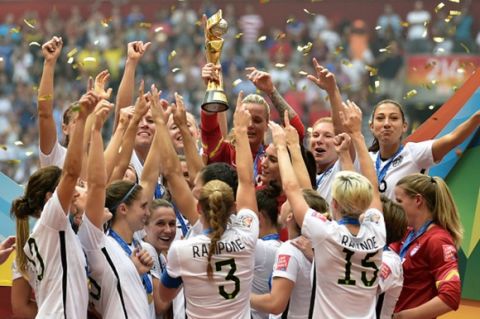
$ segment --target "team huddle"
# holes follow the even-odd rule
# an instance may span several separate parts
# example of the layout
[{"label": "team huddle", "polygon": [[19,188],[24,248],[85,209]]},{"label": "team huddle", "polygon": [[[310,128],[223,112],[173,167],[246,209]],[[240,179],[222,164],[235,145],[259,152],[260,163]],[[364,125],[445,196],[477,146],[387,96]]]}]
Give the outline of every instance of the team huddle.
[{"label": "team huddle", "polygon": [[[300,118],[276,89],[269,74],[252,67],[247,68],[247,77],[262,94],[239,95],[233,112],[233,128],[229,133],[226,114],[201,111],[200,126],[186,109],[182,96],[176,93],[174,102],[161,99],[161,88],[135,85],[136,66],[150,44],[138,41],[129,43],[125,69],[114,104],[108,84],[109,72],[105,70],[89,81],[86,93],[65,111],[62,125],[65,141],[60,144],[53,115],[55,65],[63,46],[62,38],[54,37],[43,45],[44,67],[38,90],[39,143],[41,168],[31,175],[23,195],[12,203],[12,215],[16,220],[17,253],[13,268],[12,307],[14,314],[23,318],[340,318],[432,318],[459,308],[461,290],[457,252],[462,239],[462,228],[456,207],[448,187],[441,178],[428,176],[428,169],[469,136],[480,125],[480,111],[446,135],[436,140],[403,143],[402,137],[408,128],[402,106],[394,100],[383,100],[376,105],[369,123],[375,142],[368,149],[362,131],[362,111],[353,101],[343,101],[333,73],[313,59],[314,73],[306,77],[327,94],[331,105],[331,117],[317,119],[308,135]],[[204,83],[220,80],[220,66],[209,63],[201,69]],[[105,124],[113,112],[114,131],[104,146]],[[271,105],[282,115],[280,124],[270,121]],[[33,229],[29,229],[29,217],[38,219]],[[267,131],[271,133],[271,141],[266,142]]]}]

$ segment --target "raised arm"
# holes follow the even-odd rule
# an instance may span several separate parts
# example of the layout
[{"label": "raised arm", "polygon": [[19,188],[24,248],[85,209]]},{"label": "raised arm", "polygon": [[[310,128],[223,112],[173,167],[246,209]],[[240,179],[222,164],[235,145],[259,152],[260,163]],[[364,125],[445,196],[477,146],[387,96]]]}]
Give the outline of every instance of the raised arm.
[{"label": "raised arm", "polygon": [[[219,75],[221,71],[221,65],[215,65],[212,63],[208,63],[202,67],[202,71],[201,75],[205,85],[207,87],[209,81],[219,82]],[[226,138],[228,134],[227,115],[227,111],[223,112],[217,112],[217,119],[221,133],[223,138]]]},{"label": "raised arm", "polygon": [[[140,180],[140,184],[143,188],[143,191],[146,196],[149,203],[152,201],[160,172],[160,168],[161,158],[160,154],[163,150],[163,143],[161,136],[158,132],[161,128],[162,125],[165,126],[166,120],[162,105],[159,97],[161,93],[153,84],[150,93],[152,118],[155,123],[156,131],[149,151],[145,161],[144,166]],[[166,101],[163,102],[168,105]]]},{"label": "raised arm", "polygon": [[295,111],[285,100],[277,90],[274,85],[272,81],[271,76],[268,72],[260,71],[253,67],[247,67],[246,69],[249,73],[247,77],[257,88],[265,93],[271,100],[273,105],[281,116],[287,111],[288,113],[288,117],[290,121],[292,126],[297,130],[302,142],[305,135],[305,129],[300,119]]},{"label": "raised arm", "polygon": [[54,79],[54,71],[57,60],[61,52],[63,44],[61,37],[54,37],[42,46],[42,54],[44,58],[44,63],[43,70],[38,90],[37,106],[38,110],[39,126],[40,151],[45,154],[50,154],[57,140],[56,126],[53,116]]},{"label": "raised arm", "polygon": [[282,182],[283,189],[292,208],[295,220],[298,225],[303,225],[303,221],[309,207],[308,206],[304,198],[288,154],[287,148],[286,135],[284,130],[277,124],[273,122],[270,122],[269,126],[272,132],[273,142],[277,150],[277,156]]},{"label": "raised arm", "polygon": [[249,209],[255,212],[258,212],[255,191],[253,171],[253,162],[252,155],[247,133],[249,124],[251,120],[251,116],[245,106],[242,102],[243,98],[243,92],[241,91],[237,99],[237,104],[234,116],[234,128],[236,144],[236,165],[238,177],[238,187],[236,197],[236,201],[237,211],[243,208]]},{"label": "raised arm", "polygon": [[103,230],[104,214],[105,201],[107,182],[107,177],[103,151],[103,141],[101,131],[110,111],[111,111],[114,105],[105,100],[101,100],[97,106],[94,113],[91,114],[92,121],[92,125],[87,165],[87,183],[88,185],[86,207],[85,212],[89,220],[98,228]]},{"label": "raised arm", "polygon": [[259,295],[255,294],[251,294],[250,299],[250,303],[253,308],[259,311],[266,313],[270,313],[276,315],[278,315],[285,311],[289,301],[292,292],[295,285],[295,282],[286,278],[280,277],[274,277],[272,281],[272,286],[270,292],[271,293]]},{"label": "raised arm", "polygon": [[144,43],[140,41],[129,42],[127,48],[127,58],[125,64],[124,74],[123,75],[119,86],[119,90],[117,96],[115,109],[115,113],[114,130],[117,127],[120,114],[120,109],[128,106],[132,104],[133,100],[135,83],[135,74],[136,68],[140,59],[151,44],[150,42]]},{"label": "raised arm", "polygon": [[78,103],[79,109],[75,127],[68,147],[61,177],[56,191],[61,205],[65,213],[68,214],[68,212],[77,181],[81,173],[82,165],[82,151],[85,125],[88,115],[93,111],[99,100],[98,96],[94,91],[89,91],[81,97]]},{"label": "raised arm", "polygon": [[296,174],[297,180],[299,184],[302,189],[312,189],[312,186],[309,174],[304,160],[302,155],[302,151],[301,147],[298,133],[294,127],[290,125],[290,122],[288,116],[288,111],[285,111],[284,116],[285,129],[287,145],[289,151],[292,159],[293,168]]},{"label": "raised arm", "polygon": [[133,116],[134,110],[134,106],[129,106],[120,110],[120,116],[118,125],[109,142],[107,147],[104,152],[105,163],[107,175],[107,180],[109,180],[113,172],[115,165],[118,161],[119,157],[119,153],[123,138],[130,121]]},{"label": "raised arm", "polygon": [[351,140],[351,136],[346,133],[340,133],[334,137],[335,151],[337,152],[340,163],[341,170],[346,170],[355,171],[354,165],[352,159],[350,155],[350,150],[352,145]]},{"label": "raised arm", "polygon": [[138,126],[144,115],[148,112],[149,106],[146,99],[144,92],[144,82],[142,81],[139,88],[139,95],[135,104],[134,113],[132,118],[124,135],[121,148],[119,159],[117,164],[110,178],[110,182],[116,180],[122,179],[130,161],[131,157],[134,147],[135,142],[135,138]]},{"label": "raised arm", "polygon": [[382,212],[382,204],[380,198],[380,193],[378,189],[378,182],[375,168],[370,156],[361,131],[362,117],[362,113],[359,107],[353,102],[348,101],[344,106],[344,110],[339,114],[342,121],[343,125],[351,137],[359,160],[361,173],[370,181],[373,187],[373,198],[370,207],[375,208]]},{"label": "raised arm", "polygon": [[176,105],[172,105],[172,114],[174,122],[179,129],[182,137],[187,164],[190,182],[193,184],[194,180],[198,173],[204,166],[202,159],[197,150],[196,142],[192,136],[188,127],[187,122],[186,112],[182,96],[176,93],[175,94]]},{"label": "raised arm", "polygon": [[444,156],[454,148],[460,144],[478,128],[480,124],[480,111],[477,111],[475,114],[456,128],[450,133],[442,137],[437,139],[433,142],[432,149],[433,158],[436,163],[442,160]]}]

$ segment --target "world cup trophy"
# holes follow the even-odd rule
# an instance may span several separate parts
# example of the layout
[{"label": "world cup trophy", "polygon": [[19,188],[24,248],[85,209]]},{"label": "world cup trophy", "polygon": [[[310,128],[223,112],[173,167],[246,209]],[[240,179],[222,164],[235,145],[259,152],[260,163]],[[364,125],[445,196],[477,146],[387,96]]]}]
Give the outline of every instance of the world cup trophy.
[{"label": "world cup trophy", "polygon": [[[228,30],[228,22],[222,18],[222,10],[219,10],[207,20],[205,28],[205,50],[207,62],[216,65],[220,65],[219,62],[224,40],[222,37]],[[210,112],[223,112],[229,108],[227,98],[223,86],[223,76],[219,71],[218,82],[212,80],[208,81],[207,88],[202,105],[201,106],[203,110]]]}]

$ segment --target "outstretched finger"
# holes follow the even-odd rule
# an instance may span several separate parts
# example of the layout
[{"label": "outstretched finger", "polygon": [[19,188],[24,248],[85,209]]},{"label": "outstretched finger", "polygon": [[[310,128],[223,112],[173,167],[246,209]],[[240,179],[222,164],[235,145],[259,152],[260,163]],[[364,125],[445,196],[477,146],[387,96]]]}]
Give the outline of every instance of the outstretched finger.
[{"label": "outstretched finger", "polygon": [[92,90],[94,87],[94,82],[93,77],[89,76],[89,77],[87,85],[87,92]]},{"label": "outstretched finger", "polygon": [[284,113],[284,125],[285,127],[289,127],[290,126],[289,115],[288,110],[285,110]]},{"label": "outstretched finger", "polygon": [[241,90],[238,95],[237,100],[237,102],[236,107],[238,111],[243,110],[243,102],[242,104],[244,94],[243,91],[244,90]]},{"label": "outstretched finger", "polygon": [[139,92],[139,98],[142,98],[144,95],[144,80],[141,80],[138,92]]}]

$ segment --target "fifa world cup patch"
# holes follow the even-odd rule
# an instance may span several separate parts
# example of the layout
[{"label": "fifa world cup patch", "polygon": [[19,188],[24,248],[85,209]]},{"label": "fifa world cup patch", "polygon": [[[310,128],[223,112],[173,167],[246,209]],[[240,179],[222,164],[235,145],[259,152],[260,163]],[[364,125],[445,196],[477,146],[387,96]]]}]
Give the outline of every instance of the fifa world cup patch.
[{"label": "fifa world cup patch", "polygon": [[275,269],[278,271],[286,271],[288,267],[289,261],[291,257],[290,255],[286,255],[282,254],[278,256],[277,260],[277,264]]},{"label": "fifa world cup patch", "polygon": [[250,228],[253,221],[253,218],[249,216],[244,216],[243,218],[242,216],[240,223],[243,227],[248,228]]},{"label": "fifa world cup patch", "polygon": [[315,211],[313,212],[312,213],[312,217],[318,218],[319,219],[325,222],[327,221],[327,218],[321,213]]},{"label": "fifa world cup patch", "polygon": [[389,277],[392,272],[390,267],[385,263],[382,263],[380,277],[384,280],[385,280]]},{"label": "fifa world cup patch", "polygon": [[456,260],[456,250],[454,246],[452,245],[442,245],[443,250],[444,260],[445,262],[454,261]]}]

